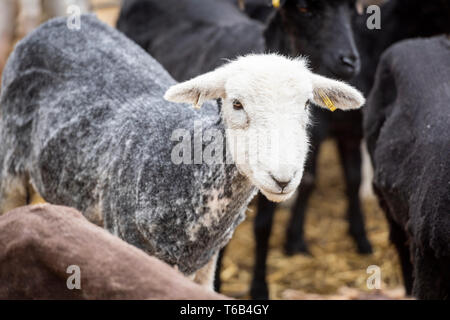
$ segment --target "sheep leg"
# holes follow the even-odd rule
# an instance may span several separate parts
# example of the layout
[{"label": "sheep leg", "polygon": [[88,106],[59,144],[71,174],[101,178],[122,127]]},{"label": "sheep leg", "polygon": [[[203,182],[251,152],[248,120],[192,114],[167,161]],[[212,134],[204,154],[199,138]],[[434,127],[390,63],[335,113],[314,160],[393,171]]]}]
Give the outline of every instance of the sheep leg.
[{"label": "sheep leg", "polygon": [[7,176],[2,179],[0,189],[0,214],[5,213],[15,208],[27,205],[28,199],[27,184],[27,180],[26,176]]},{"label": "sheep leg", "polygon": [[372,247],[367,237],[365,228],[364,217],[361,207],[359,196],[359,191],[361,183],[361,170],[362,158],[360,146],[361,142],[359,137],[354,137],[344,136],[338,138],[337,144],[340,157],[344,171],[348,204],[347,214],[350,226],[349,230],[357,245],[358,252],[364,254],[369,254],[373,252]]},{"label": "sheep leg", "polygon": [[312,113],[314,120],[320,124],[312,127],[310,132],[311,140],[311,146],[310,153],[306,160],[304,173],[298,191],[298,196],[291,213],[291,218],[288,226],[285,245],[285,250],[286,254],[291,255],[298,253],[304,253],[309,254],[309,250],[307,244],[304,239],[304,223],[306,211],[309,199],[315,187],[316,172],[318,155],[319,155],[320,146],[329,134],[330,126],[329,111],[320,110],[319,108],[313,108]]},{"label": "sheep leg", "polygon": [[271,202],[261,195],[258,196],[258,203],[257,214],[254,221],[253,228],[254,226],[255,246],[255,258],[253,276],[250,292],[252,299],[265,300],[269,299],[269,294],[266,276],[266,272],[267,258],[269,246],[269,240],[272,228],[273,221],[273,217],[275,213],[276,203]]},{"label": "sheep leg", "polygon": [[[315,187],[316,165],[319,152],[319,148],[318,147],[312,148],[310,156],[306,162],[305,171],[298,190],[298,197],[292,210],[290,222],[289,222],[287,231],[285,247],[285,251],[287,255],[292,255],[298,253],[303,253],[310,254],[306,241],[304,239],[304,221],[309,199]],[[320,143],[314,145],[319,147]]]},{"label": "sheep leg", "polygon": [[220,276],[222,269],[222,265],[223,257],[225,253],[227,247],[226,246],[220,250],[218,256],[215,273],[214,280],[214,289],[216,292],[220,292],[221,286],[222,285],[221,280],[221,276]]},{"label": "sheep leg", "polygon": [[292,211],[290,222],[289,222],[287,231],[285,247],[285,253],[288,255],[292,255],[299,253],[310,254],[308,246],[304,238],[304,224],[306,211],[309,199],[315,187],[315,174],[311,174],[310,172],[306,171],[303,176],[302,181],[299,187],[298,196],[297,200]]},{"label": "sheep leg", "polygon": [[434,300],[450,300],[450,278],[449,274],[450,262],[450,256],[437,258],[434,252],[428,248],[420,250],[419,248],[415,248],[414,259],[414,275],[413,296],[419,299]]},{"label": "sheep leg", "polygon": [[413,286],[413,267],[411,262],[411,258],[410,249],[408,243],[408,239],[406,234],[402,227],[400,226],[392,219],[387,207],[382,200],[379,205],[385,210],[390,229],[390,240],[396,248],[399,257],[402,270],[402,274],[405,288],[406,295],[411,295]]},{"label": "sheep leg", "polygon": [[196,272],[194,278],[194,282],[198,283],[204,287],[214,291],[214,277],[216,265],[217,263],[218,253],[216,253],[206,265]]}]

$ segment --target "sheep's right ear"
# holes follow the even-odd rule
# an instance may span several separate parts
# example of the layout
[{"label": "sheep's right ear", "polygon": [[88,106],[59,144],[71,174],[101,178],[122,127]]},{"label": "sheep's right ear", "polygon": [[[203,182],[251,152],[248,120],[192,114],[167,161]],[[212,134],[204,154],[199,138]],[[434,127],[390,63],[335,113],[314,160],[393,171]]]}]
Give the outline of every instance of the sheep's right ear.
[{"label": "sheep's right ear", "polygon": [[332,112],[336,109],[346,110],[357,109],[361,107],[365,102],[363,95],[358,90],[343,82],[327,78],[316,74],[312,74],[313,90],[313,100],[314,104],[321,107],[330,109]]},{"label": "sheep's right ear", "polygon": [[226,72],[225,68],[221,67],[214,71],[201,75],[190,80],[170,87],[166,92],[164,96],[165,99],[172,102],[193,104],[195,108],[200,108],[205,101],[221,98],[225,98],[226,94],[225,92]]}]

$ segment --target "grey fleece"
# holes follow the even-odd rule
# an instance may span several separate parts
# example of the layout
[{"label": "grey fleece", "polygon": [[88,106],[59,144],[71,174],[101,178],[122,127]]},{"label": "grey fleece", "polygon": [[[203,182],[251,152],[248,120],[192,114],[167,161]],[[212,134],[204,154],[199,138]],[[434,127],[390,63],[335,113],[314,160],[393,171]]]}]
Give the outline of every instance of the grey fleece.
[{"label": "grey fleece", "polygon": [[174,165],[171,160],[171,149],[179,142],[169,140],[175,128],[193,129],[195,121],[202,121],[203,130],[215,127],[223,132],[224,128],[217,103],[206,103],[199,112],[188,105],[170,103],[163,99],[164,92],[175,82],[159,64],[143,50],[119,32],[100,22],[92,14],[81,17],[81,31],[68,30],[65,18],[54,19],[39,28],[18,44],[5,69],[1,93],[0,144],[0,183],[6,184],[7,178],[29,176],[40,194],[50,203],[70,206],[79,209],[93,222],[102,223],[106,229],[128,242],[180,269],[184,274],[191,274],[206,264],[213,255],[228,242],[237,225],[243,220],[247,205],[256,192],[256,188],[231,165]]}]

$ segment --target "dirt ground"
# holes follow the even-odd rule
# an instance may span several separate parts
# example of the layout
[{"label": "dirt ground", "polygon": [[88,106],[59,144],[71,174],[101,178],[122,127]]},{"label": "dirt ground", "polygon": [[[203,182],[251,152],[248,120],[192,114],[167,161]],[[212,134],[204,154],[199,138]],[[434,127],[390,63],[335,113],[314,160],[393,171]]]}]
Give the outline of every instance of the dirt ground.
[{"label": "dirt ground", "polygon": [[[277,211],[270,244],[270,251],[268,261],[268,277],[271,299],[287,299],[322,298],[330,294],[334,298],[339,297],[349,292],[355,294],[368,292],[366,281],[369,275],[365,272],[369,265],[376,265],[381,268],[382,290],[397,292],[401,286],[401,275],[395,250],[389,243],[387,223],[375,200],[364,200],[368,235],[374,247],[374,254],[367,256],[357,255],[355,245],[347,233],[348,225],[345,216],[346,203],[341,172],[334,143],[328,140],[322,147],[317,188],[312,197],[307,215],[305,232],[312,256],[299,255],[292,257],[285,256],[282,251],[286,224],[289,217],[289,209],[281,208]],[[255,212],[251,206],[248,211],[248,218],[237,229],[224,258],[224,267],[221,275],[223,280],[223,293],[237,298],[248,298],[248,293],[252,270],[254,253],[254,242],[252,228],[252,223]],[[100,19],[114,26],[119,12],[117,6],[110,7],[111,0],[95,0],[96,12]]]}]

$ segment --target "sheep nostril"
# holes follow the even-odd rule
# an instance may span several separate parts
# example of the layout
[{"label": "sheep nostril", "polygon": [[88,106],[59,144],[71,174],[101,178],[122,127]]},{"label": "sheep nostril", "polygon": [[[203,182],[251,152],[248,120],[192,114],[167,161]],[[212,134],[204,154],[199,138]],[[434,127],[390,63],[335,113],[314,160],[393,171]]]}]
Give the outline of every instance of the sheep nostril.
[{"label": "sheep nostril", "polygon": [[356,57],[352,56],[340,56],[340,59],[343,64],[348,67],[355,69],[356,67]]},{"label": "sheep nostril", "polygon": [[276,183],[282,190],[283,191],[286,186],[288,186],[291,181],[291,180],[286,181],[282,181],[278,180],[272,176],[272,178]]}]

